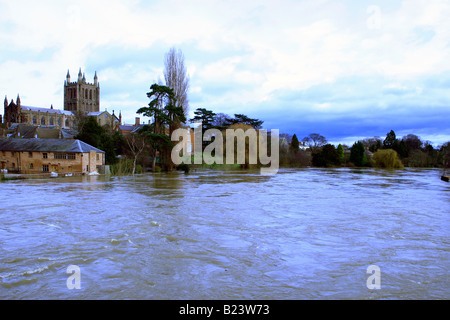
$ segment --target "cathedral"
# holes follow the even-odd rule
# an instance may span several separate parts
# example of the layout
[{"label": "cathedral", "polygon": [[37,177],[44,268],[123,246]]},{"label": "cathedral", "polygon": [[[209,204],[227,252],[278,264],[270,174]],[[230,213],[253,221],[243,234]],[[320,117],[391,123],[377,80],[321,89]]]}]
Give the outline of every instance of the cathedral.
[{"label": "cathedral", "polygon": [[98,112],[99,111],[100,89],[96,72],[94,76],[94,83],[87,83],[84,73],[82,75],[80,67],[77,82],[70,82],[70,74],[68,70],[64,84],[64,110],[72,111]]},{"label": "cathedral", "polygon": [[95,117],[101,126],[109,125],[113,128],[121,123],[121,116],[118,117],[105,111],[100,111],[100,88],[96,71],[94,77],[94,83],[88,83],[80,68],[77,81],[73,82],[70,81],[70,74],[68,70],[64,84],[64,110],[54,109],[52,105],[50,108],[23,106],[18,95],[16,101],[12,100],[9,102],[5,96],[3,121],[8,129],[14,123],[23,123],[40,126],[56,126],[60,128],[74,129],[76,125],[75,114],[79,111]]}]

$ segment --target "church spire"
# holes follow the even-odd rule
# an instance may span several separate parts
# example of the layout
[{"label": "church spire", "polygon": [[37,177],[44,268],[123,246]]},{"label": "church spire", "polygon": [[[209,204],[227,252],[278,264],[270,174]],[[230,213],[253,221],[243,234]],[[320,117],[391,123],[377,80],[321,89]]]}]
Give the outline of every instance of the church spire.
[{"label": "church spire", "polygon": [[96,71],[95,70],[94,81],[94,85],[97,85],[98,83],[98,79]]},{"label": "church spire", "polygon": [[4,105],[5,109],[8,105],[8,102],[7,97],[5,94]]},{"label": "church spire", "polygon": [[81,82],[82,80],[82,78],[81,67],[80,67],[78,75],[78,82]]},{"label": "church spire", "polygon": [[16,105],[20,107],[20,101],[21,103],[20,98],[18,93],[16,101]]}]

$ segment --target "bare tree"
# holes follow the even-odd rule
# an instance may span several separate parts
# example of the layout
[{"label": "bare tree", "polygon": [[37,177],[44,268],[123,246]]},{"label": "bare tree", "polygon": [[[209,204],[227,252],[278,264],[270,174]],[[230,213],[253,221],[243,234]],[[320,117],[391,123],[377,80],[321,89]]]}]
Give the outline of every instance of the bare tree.
[{"label": "bare tree", "polygon": [[125,137],[126,142],[133,157],[133,166],[132,175],[134,175],[135,174],[137,159],[139,155],[143,152],[146,146],[146,142],[143,136],[140,135],[135,133],[131,133]]},{"label": "bare tree", "polygon": [[165,81],[167,86],[173,89],[175,95],[177,106],[182,106],[184,113],[185,117],[188,118],[189,107],[189,103],[187,94],[189,87],[189,80],[184,63],[184,56],[181,50],[176,50],[175,48],[171,48],[165,55],[164,65],[165,65],[164,71],[164,75]]},{"label": "bare tree", "polygon": [[327,144],[327,142],[326,138],[321,135],[316,133],[313,133],[308,136],[304,138],[303,137],[303,142],[305,142],[311,150],[313,153],[317,152],[320,148],[326,144]]}]

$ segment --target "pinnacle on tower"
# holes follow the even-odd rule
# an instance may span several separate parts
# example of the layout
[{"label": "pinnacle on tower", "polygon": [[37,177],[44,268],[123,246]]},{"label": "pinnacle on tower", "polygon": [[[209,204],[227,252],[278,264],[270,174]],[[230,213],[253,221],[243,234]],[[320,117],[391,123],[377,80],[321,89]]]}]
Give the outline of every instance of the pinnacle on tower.
[{"label": "pinnacle on tower", "polygon": [[80,67],[78,75],[78,81],[81,82],[82,80],[82,78],[81,67]]},{"label": "pinnacle on tower", "polygon": [[20,106],[20,99],[19,94],[17,95],[16,104],[18,106]]},{"label": "pinnacle on tower", "polygon": [[98,79],[96,71],[95,70],[94,81],[94,85],[97,85],[98,83]]},{"label": "pinnacle on tower", "polygon": [[8,106],[8,102],[6,94],[5,97],[4,104],[5,108]]}]

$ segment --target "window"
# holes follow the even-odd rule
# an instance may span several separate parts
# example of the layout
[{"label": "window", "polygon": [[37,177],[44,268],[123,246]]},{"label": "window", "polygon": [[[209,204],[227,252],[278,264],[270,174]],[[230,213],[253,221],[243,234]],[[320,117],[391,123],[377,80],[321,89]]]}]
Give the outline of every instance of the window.
[{"label": "window", "polygon": [[33,154],[32,152],[28,152],[29,159],[30,158],[32,158]]},{"label": "window", "polygon": [[67,118],[65,121],[65,126],[68,127],[69,127],[69,121]]},{"label": "window", "polygon": [[58,121],[58,126],[61,127],[62,126],[62,122],[61,118],[58,118],[57,123]]},{"label": "window", "polygon": [[99,154],[96,154],[96,160],[99,161],[100,159]]},{"label": "window", "polygon": [[54,159],[68,159],[72,160],[76,159],[76,154],[74,153],[54,153]]},{"label": "window", "polygon": [[29,165],[29,169],[33,169],[34,167],[33,168],[33,163],[30,163]]},{"label": "window", "polygon": [[37,120],[36,116],[33,116],[32,121],[35,126],[37,124]]},{"label": "window", "polygon": [[50,125],[54,125],[54,121],[53,117],[51,117],[49,123]]},{"label": "window", "polygon": [[49,165],[42,165],[42,171],[45,172],[49,172]]},{"label": "window", "polygon": [[45,125],[45,119],[43,116],[41,119],[41,125]]},{"label": "window", "polygon": [[48,154],[46,153],[41,154],[43,155],[43,159],[47,159],[48,158]]}]

